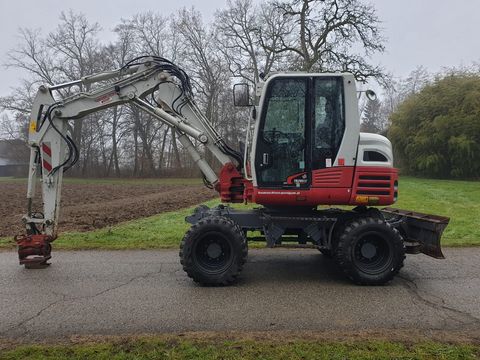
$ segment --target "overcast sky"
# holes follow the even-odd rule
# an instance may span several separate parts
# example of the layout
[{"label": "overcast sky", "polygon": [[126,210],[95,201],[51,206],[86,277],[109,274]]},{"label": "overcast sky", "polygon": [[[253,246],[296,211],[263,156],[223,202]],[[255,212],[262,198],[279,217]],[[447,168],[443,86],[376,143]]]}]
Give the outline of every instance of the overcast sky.
[{"label": "overcast sky", "polygon": [[[396,76],[404,77],[418,65],[423,65],[434,73],[444,67],[468,65],[475,61],[480,61],[480,27],[479,23],[480,7],[480,0],[372,0],[382,21],[383,32],[387,40],[385,53],[374,58],[374,62],[380,64]],[[90,21],[100,23],[104,30],[105,41],[114,40],[110,31],[121,18],[127,18],[135,13],[151,10],[168,14],[184,6],[194,6],[202,12],[206,21],[212,21],[214,10],[225,6],[227,0],[177,0],[173,1],[151,0],[117,0],[113,1],[83,0],[0,0],[0,62],[4,64],[8,50],[16,46],[19,40],[17,36],[19,27],[40,28],[46,33],[56,27],[60,11],[71,9],[85,13]],[[16,85],[23,74],[15,70],[2,68],[0,70],[0,96],[7,95],[12,87]]]}]

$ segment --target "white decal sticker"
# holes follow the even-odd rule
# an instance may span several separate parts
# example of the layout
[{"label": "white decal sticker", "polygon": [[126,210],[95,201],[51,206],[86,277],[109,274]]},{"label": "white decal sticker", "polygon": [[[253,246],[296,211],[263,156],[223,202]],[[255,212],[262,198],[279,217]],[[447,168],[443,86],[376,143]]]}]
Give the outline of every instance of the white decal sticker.
[{"label": "white decal sticker", "polygon": [[326,166],[327,168],[332,167],[332,159],[330,158],[326,158],[325,163],[326,161]]},{"label": "white decal sticker", "polygon": [[261,195],[300,195],[300,192],[282,191],[263,191],[259,191],[258,194]]}]

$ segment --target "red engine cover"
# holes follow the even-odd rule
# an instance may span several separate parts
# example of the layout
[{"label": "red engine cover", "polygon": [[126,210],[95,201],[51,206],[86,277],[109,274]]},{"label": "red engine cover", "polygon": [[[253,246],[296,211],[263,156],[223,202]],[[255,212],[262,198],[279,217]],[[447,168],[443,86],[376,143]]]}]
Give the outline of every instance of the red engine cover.
[{"label": "red engine cover", "polygon": [[329,205],[392,205],[396,199],[396,186],[398,179],[398,172],[396,168],[382,167],[336,167],[312,171],[312,179],[310,188],[293,187],[280,189],[276,188],[253,188],[253,202],[264,205],[283,206],[306,206]]}]

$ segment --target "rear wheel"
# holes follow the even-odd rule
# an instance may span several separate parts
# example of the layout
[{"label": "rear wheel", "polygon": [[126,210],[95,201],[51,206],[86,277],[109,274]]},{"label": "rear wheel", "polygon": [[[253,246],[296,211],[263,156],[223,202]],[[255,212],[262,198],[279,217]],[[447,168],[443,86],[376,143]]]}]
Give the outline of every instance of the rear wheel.
[{"label": "rear wheel", "polygon": [[221,216],[212,216],[201,220],[192,226],[183,238],[180,249],[180,255],[181,263],[185,272],[195,281],[204,285],[229,285],[235,281],[242,269],[246,261],[248,251],[246,238],[244,233],[239,226],[229,219]]},{"label": "rear wheel", "polygon": [[378,218],[366,217],[353,220],[347,223],[339,237],[335,252],[335,257],[336,261],[341,268],[351,280],[358,284],[367,285],[381,285],[386,283],[392,279],[399,271],[403,267],[403,263],[405,256],[405,250],[403,240],[398,231],[383,220]]}]

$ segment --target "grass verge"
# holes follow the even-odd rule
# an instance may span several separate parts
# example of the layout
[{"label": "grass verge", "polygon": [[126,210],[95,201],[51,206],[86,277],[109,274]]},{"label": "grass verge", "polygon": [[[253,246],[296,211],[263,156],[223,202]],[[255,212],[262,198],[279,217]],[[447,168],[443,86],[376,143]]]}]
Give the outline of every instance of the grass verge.
[{"label": "grass verge", "polygon": [[120,341],[96,342],[70,345],[22,345],[15,348],[0,352],[0,359],[8,360],[13,359],[164,359],[284,359],[292,360],[299,359],[477,359],[480,354],[480,349],[479,345],[459,344],[449,344],[434,342],[425,342],[410,344],[387,341],[367,341],[331,342],[300,340],[287,340],[280,342],[276,341],[230,340],[226,341],[177,339],[141,338],[125,339]]},{"label": "grass verge", "polygon": [[[475,246],[480,245],[480,193],[480,182],[421,179],[402,176],[400,186],[400,197],[395,207],[416,211],[447,216],[452,218],[443,236],[442,241],[442,246]],[[95,231],[82,233],[78,232],[62,233],[55,243],[55,249],[143,249],[176,248],[189,225],[185,223],[184,218],[192,213],[193,207],[124,223]],[[13,240],[4,237],[0,242],[0,247],[10,247]],[[212,200],[205,203],[209,206],[215,206],[220,201]],[[178,184],[180,179],[159,179],[164,183],[168,181],[173,181]],[[198,181],[198,179],[185,179],[186,183]],[[148,179],[131,181],[158,181]],[[80,179],[70,179],[69,181],[84,181]],[[106,179],[109,183],[118,180]],[[245,207],[241,204],[234,207]]]},{"label": "grass verge", "polygon": [[439,215],[450,217],[450,222],[444,233],[442,240],[442,245],[449,246],[480,246],[480,181],[464,181],[444,180],[424,179],[408,177],[400,177],[399,197],[399,201],[393,206],[398,208]]}]

